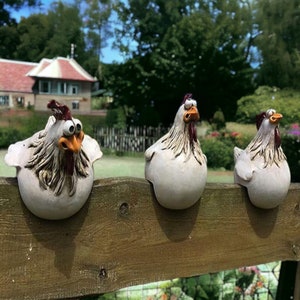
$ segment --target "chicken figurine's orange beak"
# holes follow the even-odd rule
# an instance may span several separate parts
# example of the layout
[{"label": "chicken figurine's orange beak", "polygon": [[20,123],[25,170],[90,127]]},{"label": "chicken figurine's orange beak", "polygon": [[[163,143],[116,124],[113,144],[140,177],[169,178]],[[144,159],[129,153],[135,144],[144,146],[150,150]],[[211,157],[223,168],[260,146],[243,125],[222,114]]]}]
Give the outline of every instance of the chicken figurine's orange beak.
[{"label": "chicken figurine's orange beak", "polygon": [[196,106],[191,106],[184,114],[183,119],[185,123],[188,123],[194,121],[198,121],[200,117],[199,114],[199,113]]},{"label": "chicken figurine's orange beak", "polygon": [[269,119],[272,124],[278,124],[280,120],[283,117],[282,114],[278,113],[275,113],[271,115]]},{"label": "chicken figurine's orange beak", "polygon": [[66,150],[73,151],[71,152],[77,153],[80,151],[84,135],[83,131],[79,131],[81,132],[78,134],[72,135],[68,137],[63,136],[63,137],[60,138],[58,144],[61,149]]}]

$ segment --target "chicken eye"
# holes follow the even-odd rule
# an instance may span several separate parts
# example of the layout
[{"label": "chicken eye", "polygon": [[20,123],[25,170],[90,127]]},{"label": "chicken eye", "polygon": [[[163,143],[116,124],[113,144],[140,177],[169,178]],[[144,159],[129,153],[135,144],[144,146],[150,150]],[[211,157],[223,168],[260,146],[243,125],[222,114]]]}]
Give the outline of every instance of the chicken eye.
[{"label": "chicken eye", "polygon": [[82,129],[82,124],[80,120],[76,119],[74,119],[75,129],[75,133],[79,133]]},{"label": "chicken eye", "polygon": [[187,110],[191,108],[193,104],[193,100],[189,99],[187,99],[184,104],[184,108]]},{"label": "chicken eye", "polygon": [[273,109],[268,109],[266,113],[268,118],[269,117],[271,116],[275,113],[277,112]]},{"label": "chicken eye", "polygon": [[75,126],[73,122],[71,120],[67,120],[64,125],[63,128],[63,134],[67,136],[69,136],[73,134],[74,134],[75,130]]}]

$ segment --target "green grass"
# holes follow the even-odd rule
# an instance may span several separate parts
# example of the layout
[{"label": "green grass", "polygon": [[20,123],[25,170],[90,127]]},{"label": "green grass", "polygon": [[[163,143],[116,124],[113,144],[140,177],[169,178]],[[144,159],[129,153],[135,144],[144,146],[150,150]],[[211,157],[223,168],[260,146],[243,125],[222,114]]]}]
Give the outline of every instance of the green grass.
[{"label": "green grass", "polygon": [[[103,155],[103,157],[99,160],[94,163],[95,177],[96,179],[112,177],[119,177],[128,176],[133,177],[144,178],[144,168],[145,164],[143,156],[121,156],[123,157],[112,155]],[[233,176],[232,171],[216,170],[208,170],[208,177],[207,181],[210,182],[233,183]],[[0,177],[12,177],[16,176],[16,172],[14,167],[10,167],[6,165],[4,161],[4,157],[6,153],[6,150],[0,150]]]},{"label": "green grass", "polygon": [[0,176],[3,177],[14,177],[16,175],[16,171],[15,168],[7,166],[4,161],[4,157],[6,153],[6,150],[0,150]]},{"label": "green grass", "polygon": [[142,157],[117,156],[113,155],[103,155],[103,157],[99,160],[94,163],[95,178],[102,178],[113,177],[126,176],[137,177],[144,178],[144,158]]},{"label": "green grass", "polygon": [[251,137],[256,135],[257,131],[256,126],[255,124],[244,124],[233,122],[227,122],[226,125],[226,129],[232,132],[237,132],[242,133],[242,134],[247,136],[251,136]]}]

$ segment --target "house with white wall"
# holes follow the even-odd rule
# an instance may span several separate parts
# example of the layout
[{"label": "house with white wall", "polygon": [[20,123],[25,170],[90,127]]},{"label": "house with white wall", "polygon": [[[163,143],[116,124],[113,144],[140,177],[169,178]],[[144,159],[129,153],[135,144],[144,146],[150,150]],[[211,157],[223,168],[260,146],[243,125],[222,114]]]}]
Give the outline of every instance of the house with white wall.
[{"label": "house with white wall", "polygon": [[98,81],[87,72],[72,58],[57,57],[53,59],[43,59],[38,63],[27,62],[11,60],[0,59],[0,109],[17,108],[26,108],[32,106],[38,111],[43,111],[47,110],[47,104],[52,98],[63,104],[66,104],[72,111],[82,113],[89,113],[91,110],[91,93],[93,83]]}]

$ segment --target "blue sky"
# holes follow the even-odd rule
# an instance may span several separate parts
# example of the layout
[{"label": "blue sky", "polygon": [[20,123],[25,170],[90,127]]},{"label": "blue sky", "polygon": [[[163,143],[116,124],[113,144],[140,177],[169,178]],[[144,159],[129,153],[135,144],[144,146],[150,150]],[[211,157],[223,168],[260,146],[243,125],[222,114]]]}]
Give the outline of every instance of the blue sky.
[{"label": "blue sky", "polygon": [[[18,20],[23,16],[23,17],[27,17],[32,14],[37,13],[45,13],[47,12],[49,7],[54,0],[41,0],[41,4],[42,3],[41,7],[37,8],[24,7],[17,11],[12,12],[12,16]],[[102,52],[101,61],[105,63],[110,63],[114,61],[121,62],[124,60],[120,52],[115,49],[112,49],[112,45],[113,41],[112,39],[108,41],[108,46],[102,50]],[[69,1],[65,1],[63,2],[67,2]]]}]

